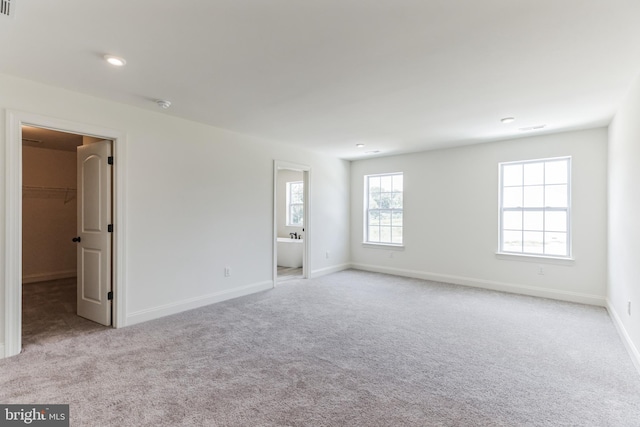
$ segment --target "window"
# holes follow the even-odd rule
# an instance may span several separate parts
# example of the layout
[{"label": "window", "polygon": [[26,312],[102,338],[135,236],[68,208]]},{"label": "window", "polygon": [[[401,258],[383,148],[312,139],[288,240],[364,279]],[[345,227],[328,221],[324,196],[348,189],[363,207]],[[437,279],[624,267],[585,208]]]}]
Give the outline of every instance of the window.
[{"label": "window", "polygon": [[298,181],[296,182],[286,182],[286,199],[287,209],[286,218],[287,226],[296,226],[303,227],[304,209],[304,185],[302,181]]},{"label": "window", "polygon": [[499,164],[500,174],[500,252],[541,256],[562,257],[570,257],[570,179],[571,157],[504,163]]},{"label": "window", "polygon": [[403,173],[395,173],[394,174],[376,175],[365,176],[365,242],[383,244],[402,245],[403,241]]}]

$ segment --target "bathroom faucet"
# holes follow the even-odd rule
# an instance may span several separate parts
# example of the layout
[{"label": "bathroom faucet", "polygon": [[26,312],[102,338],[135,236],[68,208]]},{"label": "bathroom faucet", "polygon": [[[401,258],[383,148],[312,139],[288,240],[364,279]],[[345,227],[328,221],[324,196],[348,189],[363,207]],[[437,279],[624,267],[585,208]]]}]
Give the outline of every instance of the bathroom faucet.
[{"label": "bathroom faucet", "polygon": [[297,232],[293,232],[295,233],[290,233],[290,237],[293,239],[298,239],[298,237]]}]

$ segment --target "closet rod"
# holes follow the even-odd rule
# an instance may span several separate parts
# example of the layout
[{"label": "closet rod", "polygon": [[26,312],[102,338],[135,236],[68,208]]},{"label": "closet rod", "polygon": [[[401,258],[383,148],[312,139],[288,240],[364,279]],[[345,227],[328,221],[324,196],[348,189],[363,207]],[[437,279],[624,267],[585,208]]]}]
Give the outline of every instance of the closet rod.
[{"label": "closet rod", "polygon": [[76,188],[66,187],[52,187],[32,186],[23,186],[23,190],[37,190],[58,191],[76,191]]}]

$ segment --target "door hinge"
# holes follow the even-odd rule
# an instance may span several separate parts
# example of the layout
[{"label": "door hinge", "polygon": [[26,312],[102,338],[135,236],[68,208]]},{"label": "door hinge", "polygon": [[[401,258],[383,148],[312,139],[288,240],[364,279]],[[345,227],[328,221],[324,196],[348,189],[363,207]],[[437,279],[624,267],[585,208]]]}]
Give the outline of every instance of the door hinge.
[{"label": "door hinge", "polygon": [[113,224],[108,224],[108,226],[107,231],[109,232],[113,232]]},{"label": "door hinge", "polygon": [[113,157],[114,156],[110,156],[107,158],[107,162],[109,165],[113,165],[114,160]]},{"label": "door hinge", "polygon": [[109,291],[107,295],[107,299],[109,300],[113,300],[113,291]]}]

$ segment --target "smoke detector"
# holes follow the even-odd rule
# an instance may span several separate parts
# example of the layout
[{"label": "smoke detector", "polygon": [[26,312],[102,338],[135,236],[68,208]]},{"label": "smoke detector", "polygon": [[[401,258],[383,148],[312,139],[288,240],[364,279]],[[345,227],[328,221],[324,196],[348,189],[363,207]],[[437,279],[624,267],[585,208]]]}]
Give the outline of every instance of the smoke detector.
[{"label": "smoke detector", "polygon": [[157,100],[156,103],[159,107],[163,109],[167,109],[171,106],[171,102],[167,100]]},{"label": "smoke detector", "polygon": [[0,0],[0,16],[11,17],[15,17],[15,6],[16,0]]}]

